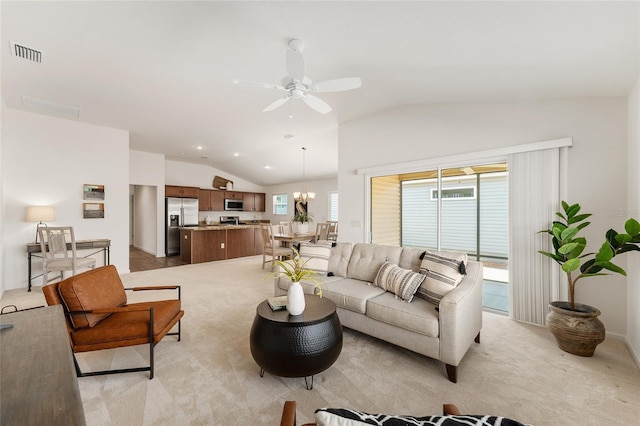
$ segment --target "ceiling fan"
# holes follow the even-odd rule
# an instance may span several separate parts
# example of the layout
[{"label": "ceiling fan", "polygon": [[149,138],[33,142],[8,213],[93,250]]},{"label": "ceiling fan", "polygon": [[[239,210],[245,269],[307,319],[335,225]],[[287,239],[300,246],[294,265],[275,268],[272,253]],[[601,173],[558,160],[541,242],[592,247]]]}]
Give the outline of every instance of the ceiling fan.
[{"label": "ceiling fan", "polygon": [[314,84],[305,74],[305,66],[302,51],[305,45],[301,40],[293,39],[289,41],[286,59],[286,64],[288,75],[283,78],[280,85],[265,83],[243,80],[233,79],[231,83],[238,84],[244,84],[258,87],[282,90],[288,93],[262,110],[265,112],[271,111],[281,106],[292,99],[300,99],[304,102],[311,108],[320,113],[325,114],[332,110],[331,106],[321,99],[310,93],[335,92],[350,90],[361,87],[361,79],[357,77],[340,78],[328,80]]}]

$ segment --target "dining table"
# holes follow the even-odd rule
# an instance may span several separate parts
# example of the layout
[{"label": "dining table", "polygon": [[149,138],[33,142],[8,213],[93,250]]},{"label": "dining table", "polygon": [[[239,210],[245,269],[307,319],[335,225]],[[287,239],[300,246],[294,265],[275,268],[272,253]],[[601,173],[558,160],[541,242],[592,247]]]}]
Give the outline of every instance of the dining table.
[{"label": "dining table", "polygon": [[286,234],[278,233],[274,234],[274,239],[281,242],[284,247],[289,247],[293,244],[298,243],[304,241],[309,241],[315,239],[315,232],[310,232],[308,233],[284,233]]}]

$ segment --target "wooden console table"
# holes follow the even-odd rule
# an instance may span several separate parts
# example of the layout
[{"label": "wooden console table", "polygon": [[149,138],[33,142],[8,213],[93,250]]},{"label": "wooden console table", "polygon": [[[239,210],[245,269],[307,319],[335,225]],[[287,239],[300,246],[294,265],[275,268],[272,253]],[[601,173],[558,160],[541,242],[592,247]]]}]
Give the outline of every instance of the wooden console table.
[{"label": "wooden console table", "polygon": [[[110,239],[91,239],[89,240],[76,240],[76,250],[96,250],[83,257],[88,257],[100,252],[103,251],[103,259],[104,265],[110,264]],[[28,291],[31,291],[32,284],[32,280],[42,276],[42,274],[32,277],[32,257],[37,257],[42,258],[41,254],[41,247],[39,243],[29,243],[25,245],[28,257]],[[67,245],[68,250],[72,249],[70,241]]]},{"label": "wooden console table", "polygon": [[0,330],[0,424],[5,425],[85,425],[86,423],[67,331],[62,305],[52,306],[0,315],[0,324],[13,324],[12,328]]}]

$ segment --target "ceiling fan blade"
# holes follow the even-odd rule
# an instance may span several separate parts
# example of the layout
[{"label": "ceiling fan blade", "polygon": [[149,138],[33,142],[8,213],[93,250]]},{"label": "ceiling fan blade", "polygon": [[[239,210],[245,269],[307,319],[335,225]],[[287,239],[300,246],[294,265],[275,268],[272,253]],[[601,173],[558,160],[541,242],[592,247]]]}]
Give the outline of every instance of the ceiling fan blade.
[{"label": "ceiling fan blade", "polygon": [[315,96],[306,94],[302,99],[309,107],[322,114],[326,114],[332,110],[331,106],[321,99]]},{"label": "ceiling fan blade", "polygon": [[295,80],[302,81],[305,76],[305,68],[304,59],[301,52],[290,49],[288,48],[286,58],[286,63],[288,75]]},{"label": "ceiling fan blade", "polygon": [[341,78],[323,81],[315,84],[312,89],[313,91],[318,92],[336,92],[350,90],[355,89],[361,87],[361,81],[360,77],[348,77],[346,78]]},{"label": "ceiling fan blade", "polygon": [[268,112],[273,110],[279,107],[285,103],[290,99],[290,98],[289,94],[277,100],[263,109],[263,112]]},{"label": "ceiling fan blade", "polygon": [[267,83],[258,82],[245,80],[232,79],[231,82],[234,84],[248,85],[256,87],[266,88],[273,89],[277,89],[284,90],[284,87],[278,85]]}]

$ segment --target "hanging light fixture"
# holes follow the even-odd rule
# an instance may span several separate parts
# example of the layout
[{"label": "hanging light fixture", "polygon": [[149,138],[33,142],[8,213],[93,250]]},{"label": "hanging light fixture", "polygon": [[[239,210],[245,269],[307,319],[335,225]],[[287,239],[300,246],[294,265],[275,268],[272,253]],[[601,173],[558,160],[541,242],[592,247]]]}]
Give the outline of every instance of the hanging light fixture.
[{"label": "hanging light fixture", "polygon": [[293,194],[296,202],[301,202],[306,203],[306,202],[315,198],[315,192],[307,192],[305,184],[305,169],[306,163],[305,165],[306,157],[305,159],[306,151],[306,147],[302,147],[303,157],[303,165],[302,170],[303,168],[302,179],[302,188],[300,192],[294,192]]}]

